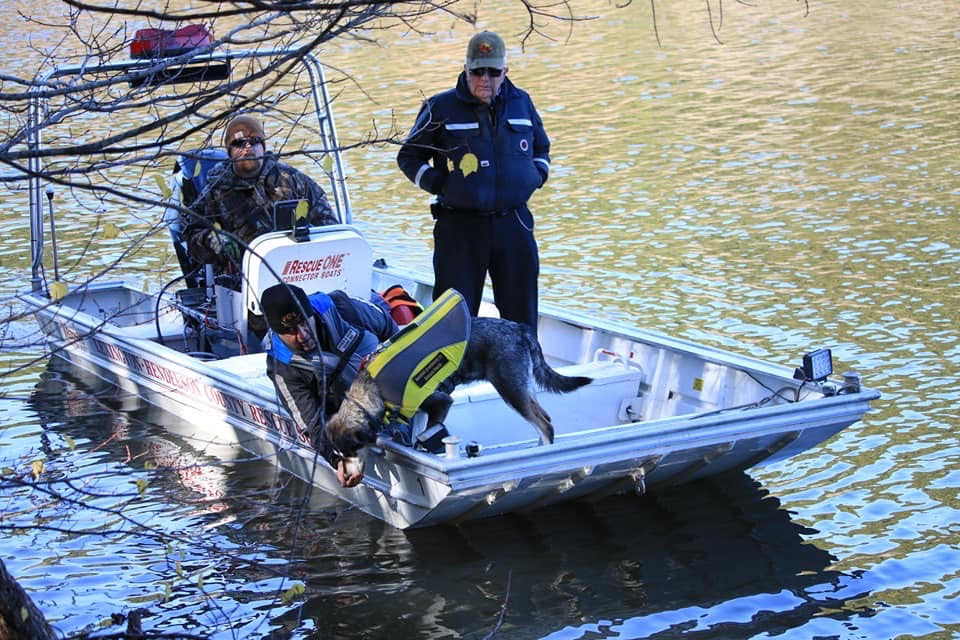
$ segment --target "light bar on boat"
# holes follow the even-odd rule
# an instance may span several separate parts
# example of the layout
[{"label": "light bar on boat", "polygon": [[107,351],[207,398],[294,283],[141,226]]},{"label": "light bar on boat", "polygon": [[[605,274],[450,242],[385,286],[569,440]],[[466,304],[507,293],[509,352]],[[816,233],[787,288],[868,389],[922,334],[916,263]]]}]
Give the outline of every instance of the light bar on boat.
[{"label": "light bar on boat", "polygon": [[802,359],[802,370],[805,380],[809,381],[818,382],[823,380],[833,373],[831,349],[819,349],[804,355]]}]

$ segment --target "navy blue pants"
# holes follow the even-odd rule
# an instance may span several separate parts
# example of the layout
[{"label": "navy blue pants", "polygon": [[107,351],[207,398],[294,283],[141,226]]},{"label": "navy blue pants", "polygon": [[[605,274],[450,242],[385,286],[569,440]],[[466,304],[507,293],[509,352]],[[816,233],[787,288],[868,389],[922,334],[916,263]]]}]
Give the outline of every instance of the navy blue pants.
[{"label": "navy blue pants", "polygon": [[438,215],[434,228],[434,299],[450,287],[462,293],[473,316],[478,315],[486,273],[490,274],[495,303],[502,318],[527,324],[536,331],[538,312],[538,286],[539,264],[538,251],[533,231],[533,219],[528,207],[523,207],[497,215],[482,216],[448,210]]}]

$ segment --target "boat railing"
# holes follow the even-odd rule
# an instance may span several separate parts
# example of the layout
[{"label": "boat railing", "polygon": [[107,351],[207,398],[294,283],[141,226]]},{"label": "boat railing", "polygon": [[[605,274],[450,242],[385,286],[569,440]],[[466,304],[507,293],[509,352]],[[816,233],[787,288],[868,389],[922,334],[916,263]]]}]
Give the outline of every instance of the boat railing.
[{"label": "boat railing", "polygon": [[[226,65],[228,69],[232,62],[240,59],[290,57],[294,51],[279,49],[265,49],[248,51],[225,51],[200,54],[190,53],[168,58],[123,60],[99,65],[79,65],[54,68],[38,78],[30,103],[28,116],[29,130],[27,144],[31,152],[28,160],[32,271],[31,288],[34,293],[41,292],[43,288],[41,273],[44,252],[43,169],[42,138],[43,120],[48,97],[61,94],[62,90],[52,88],[50,81],[60,77],[92,76],[110,74],[122,74],[123,80],[135,84],[149,84],[149,79],[159,74],[164,82],[201,80],[204,76],[195,69]],[[325,168],[329,181],[328,199],[342,222],[349,224],[352,220],[352,212],[344,167],[322,65],[312,53],[295,56],[307,72],[311,86],[311,94],[320,134],[320,144],[333,161]],[[193,70],[180,79],[171,79],[171,73],[186,69]]]}]

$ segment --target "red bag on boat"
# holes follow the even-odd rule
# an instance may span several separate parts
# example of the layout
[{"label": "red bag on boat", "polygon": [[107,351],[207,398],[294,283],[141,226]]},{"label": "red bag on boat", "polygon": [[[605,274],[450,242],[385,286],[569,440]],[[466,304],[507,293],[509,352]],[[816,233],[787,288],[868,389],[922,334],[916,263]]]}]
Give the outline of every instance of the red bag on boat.
[{"label": "red bag on boat", "polygon": [[177,56],[197,47],[213,43],[213,35],[210,29],[205,25],[190,25],[174,30],[169,30],[150,28],[136,31],[134,38],[130,45],[130,57],[138,59]]}]

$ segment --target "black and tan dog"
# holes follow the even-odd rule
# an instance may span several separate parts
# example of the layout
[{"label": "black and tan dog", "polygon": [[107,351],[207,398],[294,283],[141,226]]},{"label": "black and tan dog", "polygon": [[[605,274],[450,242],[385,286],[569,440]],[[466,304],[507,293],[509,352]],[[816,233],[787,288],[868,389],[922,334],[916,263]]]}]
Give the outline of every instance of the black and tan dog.
[{"label": "black and tan dog", "polygon": [[[570,392],[592,382],[591,378],[582,376],[572,377],[559,374],[546,363],[540,346],[529,327],[507,320],[483,317],[472,320],[469,340],[460,366],[421,406],[428,416],[428,426],[443,422],[453,401],[449,393],[459,384],[483,380],[489,381],[505,401],[538,429],[542,442],[553,443],[554,431],[550,417],[537,401],[534,394],[533,381],[544,390],[557,393]],[[376,441],[377,434],[383,425],[386,407],[376,381],[363,369],[350,387],[340,408],[326,423],[327,434],[334,446],[346,456],[354,456],[357,450]]]}]

